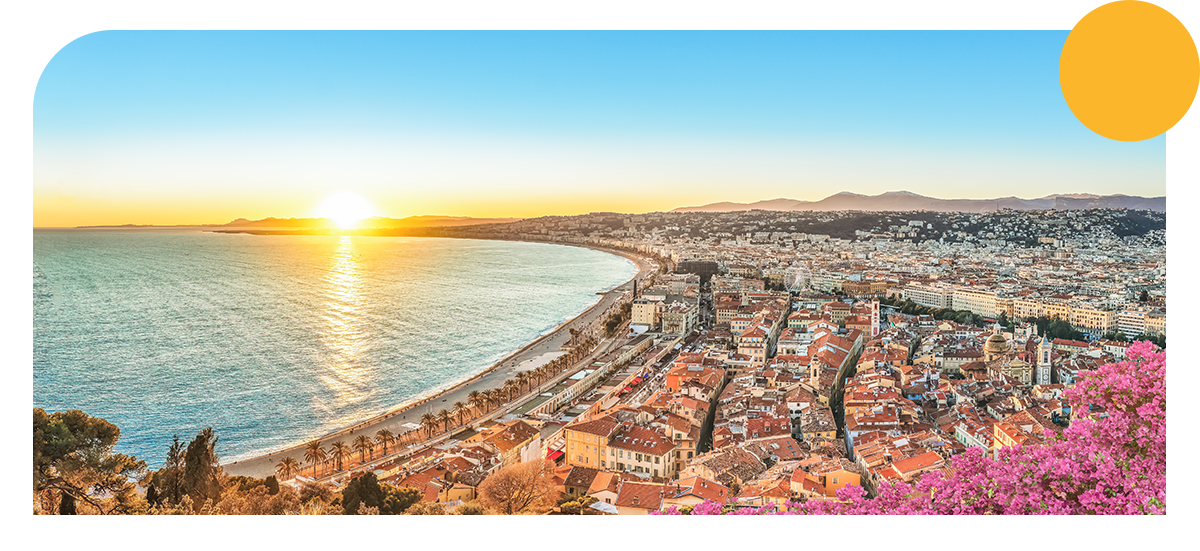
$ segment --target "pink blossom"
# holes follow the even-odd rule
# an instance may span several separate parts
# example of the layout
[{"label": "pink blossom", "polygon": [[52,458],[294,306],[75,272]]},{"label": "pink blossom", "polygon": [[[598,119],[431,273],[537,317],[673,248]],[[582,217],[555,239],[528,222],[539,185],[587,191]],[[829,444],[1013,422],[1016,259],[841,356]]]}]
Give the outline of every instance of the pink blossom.
[{"label": "pink blossom", "polygon": [[[738,514],[1166,514],[1166,427],[1165,353],[1148,342],[1136,342],[1126,350],[1127,360],[1080,373],[1075,385],[1065,392],[1077,419],[1059,435],[1047,430],[1042,444],[1001,448],[993,460],[977,447],[953,457],[945,472],[930,472],[913,483],[883,482],[872,499],[857,485],[847,485],[836,491],[837,500],[812,500],[802,503],[792,502],[777,510],[774,506],[737,509]],[[690,514],[722,514],[722,506],[711,501],[695,506]]]}]

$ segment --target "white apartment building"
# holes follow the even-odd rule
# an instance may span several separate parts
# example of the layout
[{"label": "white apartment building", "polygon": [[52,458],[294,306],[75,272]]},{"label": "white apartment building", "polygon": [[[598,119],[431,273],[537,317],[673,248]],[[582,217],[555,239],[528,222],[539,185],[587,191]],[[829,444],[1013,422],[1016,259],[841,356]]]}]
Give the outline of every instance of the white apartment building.
[{"label": "white apartment building", "polygon": [[936,286],[911,283],[904,287],[901,298],[909,300],[919,305],[932,308],[950,308],[953,295],[953,290],[947,287]]},{"label": "white apartment building", "polygon": [[1118,313],[1117,320],[1117,330],[1124,333],[1127,337],[1131,338],[1146,333],[1148,312],[1143,310],[1124,310]]},{"label": "white apartment building", "polygon": [[995,292],[971,287],[955,286],[952,299],[952,309],[957,310],[966,310],[979,315],[994,318],[1002,312],[1011,317],[1013,309],[1013,299],[997,296]]}]

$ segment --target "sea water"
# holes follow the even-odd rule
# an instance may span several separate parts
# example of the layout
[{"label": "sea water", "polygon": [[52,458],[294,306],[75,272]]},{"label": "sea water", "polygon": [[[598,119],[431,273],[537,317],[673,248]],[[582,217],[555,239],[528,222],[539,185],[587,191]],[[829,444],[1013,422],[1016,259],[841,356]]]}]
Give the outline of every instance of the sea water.
[{"label": "sea water", "polygon": [[188,442],[201,428],[213,426],[223,463],[313,439],[466,379],[594,304],[598,293],[623,283],[637,272],[631,261],[608,253],[561,245],[499,241],[403,237],[260,236],[188,230],[34,230],[33,241],[33,404],[50,412],[77,409],[112,422],[122,430],[116,452],[134,454],[153,467],[161,465],[173,434]]}]

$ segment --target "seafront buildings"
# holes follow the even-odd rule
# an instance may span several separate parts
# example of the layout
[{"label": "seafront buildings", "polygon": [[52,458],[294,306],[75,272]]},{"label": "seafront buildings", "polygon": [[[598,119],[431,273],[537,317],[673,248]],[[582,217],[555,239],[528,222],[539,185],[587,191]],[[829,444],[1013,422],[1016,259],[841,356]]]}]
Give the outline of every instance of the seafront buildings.
[{"label": "seafront buildings", "polygon": [[[377,471],[383,480],[423,488],[426,501],[450,502],[468,499],[487,474],[506,464],[543,457],[555,461],[563,496],[593,498],[589,513],[638,514],[714,500],[736,508],[833,497],[839,488],[854,483],[872,491],[884,480],[910,480],[948,465],[951,457],[975,446],[992,455],[1005,446],[1037,444],[1046,430],[1061,431],[1077,413],[1063,393],[1079,372],[1121,359],[1130,340],[1140,336],[1166,339],[1165,213],[1091,209],[1087,211],[1005,211],[993,213],[813,213],[779,212],[611,214],[537,218],[508,224],[440,230],[434,235],[543,241],[616,249],[653,257],[658,268],[624,299],[629,305],[628,321],[604,341],[605,353],[574,369],[557,385],[529,401]],[[1082,337],[1057,338],[1038,328],[1049,319]]]}]

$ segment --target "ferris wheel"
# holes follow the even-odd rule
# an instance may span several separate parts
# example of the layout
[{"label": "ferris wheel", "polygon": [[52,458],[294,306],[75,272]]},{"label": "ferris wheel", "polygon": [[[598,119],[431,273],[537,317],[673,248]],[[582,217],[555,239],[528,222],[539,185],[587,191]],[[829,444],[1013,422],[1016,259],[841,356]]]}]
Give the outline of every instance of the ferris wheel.
[{"label": "ferris wheel", "polygon": [[790,292],[801,291],[807,289],[811,282],[811,273],[808,267],[804,265],[794,265],[786,270],[784,280],[786,288]]}]

